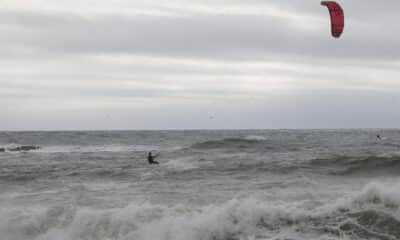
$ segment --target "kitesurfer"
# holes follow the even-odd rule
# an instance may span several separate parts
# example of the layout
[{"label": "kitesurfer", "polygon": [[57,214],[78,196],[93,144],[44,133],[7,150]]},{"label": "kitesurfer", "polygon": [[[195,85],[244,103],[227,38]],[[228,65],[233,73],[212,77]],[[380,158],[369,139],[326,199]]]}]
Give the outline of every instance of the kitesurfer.
[{"label": "kitesurfer", "polygon": [[159,162],[153,160],[157,157],[158,157],[159,154],[156,154],[154,157],[150,151],[148,154],[147,160],[148,159],[149,164],[159,164]]}]

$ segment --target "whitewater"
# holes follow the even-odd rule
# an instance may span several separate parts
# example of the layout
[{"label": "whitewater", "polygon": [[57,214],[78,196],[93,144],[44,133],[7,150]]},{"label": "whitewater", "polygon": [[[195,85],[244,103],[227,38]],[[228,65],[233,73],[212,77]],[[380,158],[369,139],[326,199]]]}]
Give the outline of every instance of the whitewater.
[{"label": "whitewater", "polygon": [[[139,131],[0,132],[0,239],[9,240],[240,240],[303,240],[366,239],[393,240],[400,239],[400,130],[364,129],[348,130],[257,130]],[[146,157],[149,151],[160,153],[158,165],[148,165]]]}]

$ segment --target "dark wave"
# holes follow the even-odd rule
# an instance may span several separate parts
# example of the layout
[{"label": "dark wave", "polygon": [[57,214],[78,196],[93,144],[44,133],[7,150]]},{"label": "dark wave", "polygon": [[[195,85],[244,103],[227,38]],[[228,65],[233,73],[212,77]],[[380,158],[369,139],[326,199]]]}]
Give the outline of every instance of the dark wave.
[{"label": "dark wave", "polygon": [[32,174],[21,175],[15,174],[0,174],[0,180],[4,181],[17,182],[23,182],[32,181],[38,178],[39,176]]},{"label": "dark wave", "polygon": [[33,145],[20,145],[22,146],[10,147],[7,148],[3,147],[0,148],[0,152],[7,152],[5,151],[14,152],[26,152],[34,150],[37,150],[41,148],[41,147]]},{"label": "dark wave", "polygon": [[361,239],[376,239],[389,240],[400,239],[400,221],[386,213],[380,211],[372,210],[367,210],[358,212],[349,214],[349,215],[354,221],[349,221],[341,224],[340,229],[344,232],[353,237],[355,236]]},{"label": "dark wave", "polygon": [[386,157],[382,156],[359,156],[355,157],[349,156],[336,156],[331,158],[325,159],[316,159],[311,161],[311,167],[318,167],[323,168],[331,173],[340,175],[357,174],[377,174],[381,173],[388,174],[400,174],[400,156],[390,156]]},{"label": "dark wave", "polygon": [[197,143],[193,145],[192,144],[192,148],[201,149],[209,149],[228,148],[233,148],[231,147],[238,148],[247,148],[255,145],[261,142],[260,140],[249,139],[241,138],[224,138],[226,139],[218,140],[214,140]]},{"label": "dark wave", "polygon": [[[86,169],[84,168],[80,169],[64,167],[59,169],[56,167],[30,167],[26,169],[20,169],[21,167],[16,166],[4,171],[0,170],[0,181],[17,182],[24,182],[36,180],[41,179],[55,179],[63,177],[95,177],[103,179],[106,177],[111,178],[120,177],[124,177],[129,176],[129,172],[126,170],[122,170],[118,168],[114,169],[113,168],[103,169]],[[131,176],[131,179],[134,179],[134,176]]]},{"label": "dark wave", "polygon": [[247,137],[242,137],[226,138],[218,140],[212,140],[196,143],[190,146],[191,149],[200,150],[210,150],[225,149],[245,151],[248,149],[252,152],[279,151],[298,151],[302,149],[302,142],[296,142],[290,141],[283,142],[275,139],[265,139],[264,137],[254,136],[245,136]]}]

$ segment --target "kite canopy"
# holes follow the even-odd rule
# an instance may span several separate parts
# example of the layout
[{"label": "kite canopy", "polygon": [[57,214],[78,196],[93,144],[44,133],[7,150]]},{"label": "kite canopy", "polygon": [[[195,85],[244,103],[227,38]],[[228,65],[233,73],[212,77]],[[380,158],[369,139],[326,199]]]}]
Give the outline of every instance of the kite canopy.
[{"label": "kite canopy", "polygon": [[331,32],[333,37],[338,38],[340,37],[343,31],[344,27],[344,13],[342,7],[337,3],[333,1],[322,1],[321,4],[322,5],[327,7],[329,11],[331,19]]}]

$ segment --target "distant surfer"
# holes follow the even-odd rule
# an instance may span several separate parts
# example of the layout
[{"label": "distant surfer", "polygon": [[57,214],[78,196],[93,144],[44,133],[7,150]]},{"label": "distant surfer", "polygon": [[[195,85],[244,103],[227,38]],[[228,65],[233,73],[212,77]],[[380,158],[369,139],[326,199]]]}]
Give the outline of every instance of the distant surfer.
[{"label": "distant surfer", "polygon": [[381,136],[379,134],[377,135],[376,136],[378,140],[382,140]]},{"label": "distant surfer", "polygon": [[160,163],[154,160],[154,159],[158,157],[159,155],[160,154],[156,154],[154,157],[150,151],[148,154],[148,159],[147,157],[149,164],[158,164]]}]

